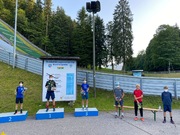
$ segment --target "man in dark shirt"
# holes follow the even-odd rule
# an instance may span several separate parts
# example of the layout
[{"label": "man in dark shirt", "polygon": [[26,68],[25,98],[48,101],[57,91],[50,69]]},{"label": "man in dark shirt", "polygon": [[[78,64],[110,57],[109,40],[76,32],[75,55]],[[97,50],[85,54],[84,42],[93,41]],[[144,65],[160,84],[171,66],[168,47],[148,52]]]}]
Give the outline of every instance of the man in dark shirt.
[{"label": "man in dark shirt", "polygon": [[166,123],[166,111],[169,111],[170,115],[170,121],[173,125],[174,123],[174,122],[172,118],[172,112],[171,108],[172,104],[172,94],[168,91],[168,87],[166,85],[164,88],[164,92],[162,92],[161,98],[162,98],[164,113],[164,118],[163,123]]},{"label": "man in dark shirt", "polygon": [[54,80],[53,81],[53,76],[51,75],[49,75],[49,79],[46,83],[45,87],[47,88],[46,99],[47,99],[46,108],[46,113],[49,109],[49,101],[51,97],[53,104],[53,111],[55,111],[55,99],[54,101],[55,97],[54,90],[56,90],[56,84]]}]

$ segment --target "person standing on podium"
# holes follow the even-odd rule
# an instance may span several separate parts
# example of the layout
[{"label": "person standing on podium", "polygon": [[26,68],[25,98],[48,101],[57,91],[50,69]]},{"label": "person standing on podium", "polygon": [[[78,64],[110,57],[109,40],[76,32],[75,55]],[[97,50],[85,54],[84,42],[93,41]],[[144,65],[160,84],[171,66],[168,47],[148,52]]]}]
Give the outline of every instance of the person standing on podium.
[{"label": "person standing on podium", "polygon": [[53,111],[55,111],[55,96],[54,92],[56,89],[56,84],[54,80],[53,81],[53,76],[51,75],[49,75],[49,79],[46,83],[45,86],[47,89],[46,97],[47,101],[46,106],[46,112],[48,112],[49,108],[49,101],[51,97],[53,104]]},{"label": "person standing on podium", "polygon": [[88,95],[89,90],[89,86],[86,81],[86,79],[84,79],[82,84],[81,87],[82,103],[82,110],[84,110],[84,100],[86,100],[86,110],[88,110],[88,103],[89,93]]}]

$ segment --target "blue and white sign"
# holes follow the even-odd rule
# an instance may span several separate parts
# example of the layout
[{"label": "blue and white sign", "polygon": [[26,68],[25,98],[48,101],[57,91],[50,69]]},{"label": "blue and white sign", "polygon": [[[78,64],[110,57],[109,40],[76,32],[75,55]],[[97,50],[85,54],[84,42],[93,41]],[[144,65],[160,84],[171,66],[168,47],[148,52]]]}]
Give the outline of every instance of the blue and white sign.
[{"label": "blue and white sign", "polygon": [[53,80],[56,82],[55,99],[57,101],[69,101],[76,100],[76,72],[77,62],[74,60],[44,60],[43,69],[43,84],[42,101],[46,101],[46,95],[47,89],[45,86],[46,83],[49,79],[49,75],[51,75],[53,76]]}]

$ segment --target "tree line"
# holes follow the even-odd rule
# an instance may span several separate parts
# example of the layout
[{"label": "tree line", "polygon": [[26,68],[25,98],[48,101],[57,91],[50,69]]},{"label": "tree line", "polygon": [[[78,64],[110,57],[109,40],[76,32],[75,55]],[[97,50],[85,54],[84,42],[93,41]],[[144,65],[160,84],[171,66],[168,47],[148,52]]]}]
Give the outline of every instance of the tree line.
[{"label": "tree line", "polygon": [[177,24],[173,25],[175,26],[165,25],[161,25],[157,28],[156,32],[151,40],[148,45],[147,49],[145,50],[140,51],[136,58],[133,59],[133,63],[135,63],[129,68],[134,69],[142,69],[146,71],[162,71],[179,70],[180,68],[180,30]]},{"label": "tree line", "polygon": [[[51,10],[52,4],[52,0],[36,0],[36,2],[33,0],[18,0],[18,13],[17,30],[24,36],[29,40],[40,48],[44,50],[54,56],[77,56],[81,58],[77,65],[85,68],[90,67],[92,68],[93,62],[93,36],[92,21],[93,19],[91,14],[87,12],[84,6],[77,12],[77,16],[76,20],[71,19],[71,17],[67,15],[62,7],[57,7],[56,11]],[[127,0],[119,0],[115,8],[114,13],[114,19],[106,25],[101,17],[95,14],[95,31],[96,63],[96,67],[100,68],[107,65],[108,63],[112,63],[112,68],[114,64],[124,63],[124,65],[127,65],[127,61],[132,58],[133,51],[132,50],[132,40],[133,40],[131,24],[132,24],[132,15],[129,4]],[[0,0],[0,18],[13,27],[14,27],[15,0]]]},{"label": "tree line", "polygon": [[[123,63],[123,70],[142,69],[146,71],[159,71],[176,70],[180,69],[179,55],[180,43],[180,30],[177,24],[173,26],[163,24],[158,27],[153,37],[150,41],[146,50],[140,51],[137,57],[132,57],[133,53],[132,46],[133,37],[132,26],[133,17],[128,0],[119,0],[115,8],[114,7],[113,19],[106,24],[101,17],[95,14],[95,36],[96,58],[96,68],[100,68],[103,66],[111,65],[113,71],[115,64]],[[76,20],[73,19],[65,13],[63,7],[58,7],[54,12],[52,9],[52,0],[36,0],[36,2],[33,0],[18,0],[18,17],[17,28],[20,33],[37,46],[54,56],[76,56],[80,57],[80,61],[78,62],[78,66],[86,68],[88,67],[92,68],[93,64],[93,30],[92,21],[93,19],[91,14],[87,12],[84,6],[78,11]],[[14,27],[15,0],[0,0],[0,18],[13,27]]]}]

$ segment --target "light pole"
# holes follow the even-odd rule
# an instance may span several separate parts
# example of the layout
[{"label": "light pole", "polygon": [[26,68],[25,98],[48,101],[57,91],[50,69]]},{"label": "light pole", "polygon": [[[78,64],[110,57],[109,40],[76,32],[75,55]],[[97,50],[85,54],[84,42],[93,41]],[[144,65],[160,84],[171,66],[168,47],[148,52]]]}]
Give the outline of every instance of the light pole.
[{"label": "light pole", "polygon": [[16,50],[16,40],[17,26],[17,16],[18,4],[18,0],[16,0],[15,13],[15,20],[14,33],[14,41],[13,54],[13,68],[15,68],[15,64]]},{"label": "light pole", "polygon": [[86,3],[86,10],[91,13],[92,11],[93,15],[93,82],[94,96],[96,99],[96,88],[95,73],[95,23],[94,14],[100,11],[100,2],[98,1],[91,1],[91,3],[89,2]]}]

